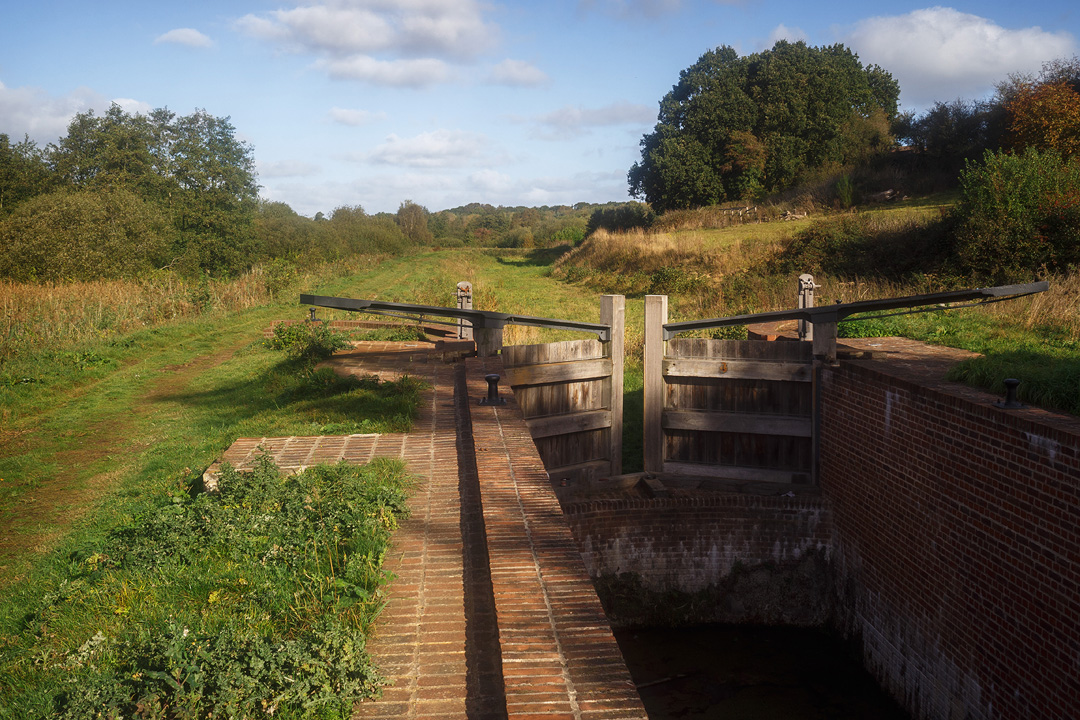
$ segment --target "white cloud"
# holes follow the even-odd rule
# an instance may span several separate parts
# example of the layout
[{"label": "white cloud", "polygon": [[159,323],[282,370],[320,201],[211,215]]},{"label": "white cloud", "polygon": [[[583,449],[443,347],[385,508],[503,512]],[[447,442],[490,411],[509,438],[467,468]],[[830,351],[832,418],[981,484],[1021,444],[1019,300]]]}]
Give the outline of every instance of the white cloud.
[{"label": "white cloud", "polygon": [[308,162],[295,160],[282,161],[266,163],[257,162],[257,168],[260,179],[269,178],[310,177],[321,174],[321,168],[317,165]]},{"label": "white cloud", "polygon": [[151,105],[143,101],[127,98],[114,98],[111,102],[121,107],[126,112],[133,115],[138,114],[148,115],[153,109]]},{"label": "white cloud", "polygon": [[469,175],[468,179],[470,187],[484,198],[514,190],[514,181],[509,175],[490,169],[483,169]]},{"label": "white cloud", "polygon": [[316,66],[324,69],[331,77],[337,79],[365,81],[377,85],[420,88],[447,81],[451,74],[448,65],[441,60],[432,58],[389,60],[379,60],[369,56],[357,55],[346,58],[322,60]]},{"label": "white cloud", "polygon": [[857,52],[864,63],[875,63],[892,73],[900,84],[904,106],[925,107],[936,101],[949,101],[958,97],[973,99],[984,96],[998,83],[1012,73],[1037,71],[1045,61],[1076,53],[1076,41],[1068,32],[1049,32],[1037,26],[1017,29],[1007,29],[986,18],[942,6],[912,11],[905,15],[867,18],[843,33],[843,41]]},{"label": "white cloud", "polygon": [[393,42],[390,24],[377,14],[366,9],[325,5],[314,5],[288,10],[278,10],[271,13],[273,21],[250,15],[240,19],[240,27],[263,39],[284,40],[294,49],[336,54],[367,53],[388,48]]},{"label": "white cloud", "polygon": [[387,120],[388,115],[384,112],[375,112],[359,109],[350,109],[335,107],[329,111],[328,116],[332,121],[340,124],[352,126],[360,126],[369,124],[375,122]]},{"label": "white cloud", "polygon": [[789,27],[781,23],[775,27],[766,40],[764,45],[759,49],[771,49],[779,40],[786,40],[790,42],[808,41],[809,37],[805,31],[797,27]]},{"label": "white cloud", "polygon": [[289,35],[288,28],[269,19],[250,14],[237,19],[234,23],[235,28],[253,37],[268,41],[288,41]]},{"label": "white cloud", "polygon": [[247,34],[276,44],[289,51],[316,55],[320,60],[316,65],[335,77],[393,85],[420,86],[449,80],[446,63],[471,60],[497,43],[499,27],[484,20],[481,5],[475,0],[324,0],[288,9],[272,11],[267,16],[247,15],[236,21],[235,26]]},{"label": "white cloud", "polygon": [[566,106],[537,118],[537,122],[545,129],[539,133],[539,137],[546,139],[564,139],[578,136],[587,132],[593,127],[609,127],[621,125],[636,125],[647,126],[655,122],[658,110],[649,106],[621,101],[597,108],[583,108],[579,106]]},{"label": "white cloud", "polygon": [[521,203],[537,205],[570,205],[580,202],[600,202],[629,200],[626,182],[625,170],[620,168],[612,171],[591,171],[579,172],[567,177],[547,177],[533,178],[527,181],[528,190],[523,191],[516,202],[508,201],[504,204],[516,204]]},{"label": "white cloud", "polygon": [[198,30],[191,28],[178,28],[169,31],[155,38],[155,44],[167,43],[184,45],[197,48],[205,48],[213,46],[213,41],[207,36]]},{"label": "white cloud", "polygon": [[524,61],[511,59],[506,59],[494,67],[489,76],[489,82],[501,85],[527,87],[546,85],[550,80],[546,73],[533,65]]},{"label": "white cloud", "polygon": [[109,107],[109,99],[88,88],[79,88],[67,95],[54,97],[41,88],[31,87],[8,88],[0,81],[0,127],[14,139],[21,139],[25,135],[42,144],[55,141],[66,134],[68,124],[75,114],[91,109],[102,111]]},{"label": "white cloud", "polygon": [[438,168],[463,167],[492,159],[490,142],[484,135],[458,130],[441,129],[408,138],[402,138],[393,133],[366,158],[370,161],[379,164],[420,168]]}]

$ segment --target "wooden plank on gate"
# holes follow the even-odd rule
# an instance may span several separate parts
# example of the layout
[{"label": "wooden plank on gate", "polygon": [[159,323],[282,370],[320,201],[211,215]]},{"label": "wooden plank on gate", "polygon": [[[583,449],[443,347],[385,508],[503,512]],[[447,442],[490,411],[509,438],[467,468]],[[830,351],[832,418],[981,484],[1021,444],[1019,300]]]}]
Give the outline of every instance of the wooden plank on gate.
[{"label": "wooden plank on gate", "polygon": [[808,484],[810,476],[809,471],[797,471],[772,469],[768,468],[673,462],[667,461],[664,467],[664,472],[675,475],[724,478],[754,482],[766,482]]},{"label": "wooden plank on gate", "polygon": [[511,386],[529,386],[580,381],[607,377],[611,375],[612,363],[610,357],[593,359],[512,367],[504,369]]},{"label": "wooden plank on gate", "polygon": [[643,417],[643,453],[644,469],[648,472],[664,471],[664,432],[661,426],[665,392],[665,381],[663,375],[663,360],[665,353],[665,342],[663,338],[663,324],[667,322],[667,295],[647,295],[645,299]]},{"label": "wooden plank on gate", "polygon": [[697,359],[664,357],[663,370],[665,377],[678,377],[740,379],[811,382],[812,378],[812,366],[808,363],[718,359]]},{"label": "wooden plank on gate", "polygon": [[607,428],[612,426],[612,414],[610,410],[598,410],[526,419],[531,435],[534,439]]},{"label": "wooden plank on gate", "polygon": [[611,430],[608,437],[609,445],[610,474],[613,476],[622,474],[623,432],[624,368],[625,302],[624,295],[604,295],[601,301],[601,323],[611,326],[611,339],[604,347],[604,355],[612,360],[612,369],[610,379],[604,383],[604,406],[611,410]]},{"label": "wooden plank on gate", "polygon": [[665,429],[740,433],[804,437],[812,437],[812,418],[806,417],[731,412],[674,411],[664,411],[662,423]]},{"label": "wooden plank on gate", "polygon": [[504,367],[510,367],[596,358],[604,356],[604,345],[595,339],[586,339],[540,344],[513,346],[506,346],[503,351],[504,361]]}]

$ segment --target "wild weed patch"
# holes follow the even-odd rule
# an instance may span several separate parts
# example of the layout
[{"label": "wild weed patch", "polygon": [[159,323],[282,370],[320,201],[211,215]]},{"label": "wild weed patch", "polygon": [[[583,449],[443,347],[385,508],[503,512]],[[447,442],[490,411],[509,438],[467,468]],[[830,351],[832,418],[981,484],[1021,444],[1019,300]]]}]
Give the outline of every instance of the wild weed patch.
[{"label": "wild weed patch", "polygon": [[376,328],[352,334],[352,339],[362,341],[407,342],[428,340],[423,328],[413,325],[401,325],[393,327]]},{"label": "wild weed patch", "polygon": [[25,590],[0,607],[0,670],[8,680],[0,688],[0,717],[152,718],[348,717],[354,702],[377,691],[377,675],[365,651],[365,635],[381,609],[387,576],[382,565],[389,536],[406,512],[407,479],[400,461],[379,460],[365,467],[321,466],[294,476],[283,476],[267,458],[248,474],[225,468],[217,495],[190,494],[177,486],[96,539],[83,542],[63,555],[46,589]]},{"label": "wild weed patch", "polygon": [[272,349],[285,351],[289,356],[299,360],[313,362],[330,357],[336,351],[350,346],[346,335],[334,329],[325,321],[305,322],[296,323],[280,323],[274,326],[272,338],[267,341],[267,346]]}]

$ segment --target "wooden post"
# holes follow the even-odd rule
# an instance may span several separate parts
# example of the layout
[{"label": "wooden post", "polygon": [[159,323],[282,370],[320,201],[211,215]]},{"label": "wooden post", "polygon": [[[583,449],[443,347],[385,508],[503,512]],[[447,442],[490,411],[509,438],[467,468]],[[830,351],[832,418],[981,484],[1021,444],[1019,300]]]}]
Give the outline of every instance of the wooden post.
[{"label": "wooden post", "polygon": [[[798,280],[799,284],[798,305],[800,309],[814,307],[814,290],[821,286],[816,284],[815,285],[813,276],[809,274],[801,274]],[[798,320],[798,332],[800,340],[813,341],[813,325],[810,321],[804,320]]]},{"label": "wooden post", "polygon": [[604,355],[612,360],[612,373],[605,385],[605,404],[611,411],[610,443],[609,447],[610,463],[609,475],[614,476],[622,474],[624,367],[625,300],[623,295],[604,295],[601,299],[601,311],[600,322],[611,327],[610,341],[604,345]]},{"label": "wooden post", "polygon": [[813,340],[813,354],[816,362],[825,365],[835,365],[837,361],[837,321],[833,319],[824,321],[817,321],[812,324]]},{"label": "wooden post", "polygon": [[478,357],[487,357],[496,356],[500,354],[503,342],[503,327],[492,328],[481,327],[479,328],[474,328],[475,339]]},{"label": "wooden post", "polygon": [[662,472],[664,459],[664,432],[662,426],[662,417],[664,402],[663,362],[666,344],[663,338],[663,326],[667,321],[667,295],[646,295],[645,302],[644,396],[643,436],[644,466],[645,472]]},{"label": "wooden post", "polygon": [[[457,284],[457,308],[471,310],[473,307],[472,284],[466,281],[462,281]],[[458,319],[458,332],[457,337],[460,339],[473,340],[473,329],[471,321],[461,318]]]}]

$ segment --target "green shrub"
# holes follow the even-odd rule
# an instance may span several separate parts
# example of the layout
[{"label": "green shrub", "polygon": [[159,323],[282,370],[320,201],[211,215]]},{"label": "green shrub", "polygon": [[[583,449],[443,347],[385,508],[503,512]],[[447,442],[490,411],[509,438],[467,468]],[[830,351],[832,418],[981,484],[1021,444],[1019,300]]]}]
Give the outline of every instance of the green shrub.
[{"label": "green shrub", "polygon": [[987,282],[996,283],[1028,280],[1046,270],[1063,270],[1080,261],[1080,160],[1064,160],[1057,152],[1027,149],[1023,153],[987,152],[980,164],[969,163],[961,175],[961,199],[954,211],[956,222],[954,253],[959,272]]},{"label": "green shrub", "polygon": [[265,286],[272,298],[276,298],[284,291],[296,284],[299,279],[299,273],[295,263],[283,257],[279,257],[268,263],[264,269]]},{"label": "green shrub", "polygon": [[850,175],[844,174],[836,183],[835,189],[838,200],[842,208],[850,208],[854,205],[855,199],[855,191],[853,182]]},{"label": "green shrub", "polygon": [[[163,718],[350,717],[353,703],[376,692],[379,680],[366,651],[366,637],[384,603],[382,589],[388,579],[382,564],[390,534],[405,513],[408,482],[400,460],[378,460],[365,467],[320,466],[286,478],[265,455],[251,473],[240,473],[226,466],[220,475],[218,495],[172,492],[104,537],[72,553],[66,577],[36,603],[33,625],[73,621],[72,615],[104,601],[126,622],[97,632],[44,672],[57,681],[50,718],[147,717]],[[32,630],[18,639],[33,642]]]},{"label": "green shrub", "polygon": [[366,341],[404,342],[427,341],[427,336],[423,328],[415,325],[400,325],[400,326],[372,329],[354,335],[355,340]]},{"label": "green shrub", "polygon": [[872,234],[866,226],[867,221],[857,215],[846,214],[836,217],[816,220],[807,228],[798,232],[790,243],[773,262],[772,272],[780,273],[825,273],[848,274],[868,265],[866,257]]},{"label": "green shrub", "polygon": [[704,282],[701,276],[697,273],[682,267],[664,266],[650,274],[648,294],[678,294],[690,292],[704,286]]},{"label": "green shrub", "polygon": [[579,224],[567,225],[560,228],[551,235],[551,244],[558,245],[565,244],[575,246],[581,243],[585,236],[585,227]]},{"label": "green shrub", "polygon": [[328,358],[336,351],[349,347],[349,342],[345,335],[335,330],[325,321],[306,321],[294,323],[280,323],[274,326],[272,338],[266,342],[271,349],[284,351],[292,358],[313,362]]},{"label": "green shrub", "polygon": [[632,202],[619,205],[615,207],[599,208],[593,212],[588,221],[586,228],[586,236],[590,235],[601,228],[610,232],[623,232],[635,229],[648,229],[656,219],[656,215],[647,204],[636,202]]},{"label": "green shrub", "polygon": [[940,275],[949,252],[951,220],[935,218],[895,220],[872,213],[846,214],[815,220],[809,227],[798,232],[785,247],[765,264],[762,271],[768,274],[796,275],[801,273],[826,274],[850,278],[867,277],[898,279],[929,274]]},{"label": "green shrub", "polygon": [[78,191],[62,190],[32,198],[19,205],[12,214],[0,222],[0,277],[8,277],[19,281],[76,280],[129,277],[141,274],[163,263],[170,238],[169,219],[161,210],[127,190],[117,188],[105,191]]}]

